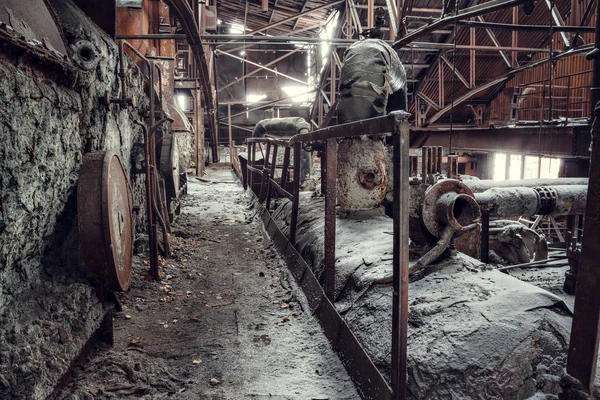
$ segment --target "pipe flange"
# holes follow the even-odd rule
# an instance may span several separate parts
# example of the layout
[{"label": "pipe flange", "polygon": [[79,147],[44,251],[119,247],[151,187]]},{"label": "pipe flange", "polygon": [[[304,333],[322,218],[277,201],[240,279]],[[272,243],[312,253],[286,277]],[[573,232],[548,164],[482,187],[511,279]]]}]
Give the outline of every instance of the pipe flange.
[{"label": "pipe flange", "polygon": [[382,183],[382,177],[378,168],[370,166],[371,167],[362,167],[359,171],[358,175],[360,184],[366,189],[371,190]]},{"label": "pipe flange", "polygon": [[94,46],[90,41],[84,40],[80,40],[71,46],[73,50],[73,59],[82,69],[86,70],[90,70],[95,69],[100,60],[100,57]]},{"label": "pipe flange", "polygon": [[481,215],[479,207],[474,198],[473,191],[460,181],[453,179],[444,179],[429,187],[425,193],[421,213],[423,222],[427,230],[433,235],[438,238],[442,236],[447,225],[452,225],[457,233],[461,233],[470,230],[477,226],[477,221]]},{"label": "pipe flange", "polygon": [[545,187],[535,187],[534,189],[537,193],[539,197],[540,201],[539,203],[540,205],[536,213],[538,215],[548,215],[553,213],[556,208],[557,202],[557,193],[555,189],[551,187],[543,186]]}]

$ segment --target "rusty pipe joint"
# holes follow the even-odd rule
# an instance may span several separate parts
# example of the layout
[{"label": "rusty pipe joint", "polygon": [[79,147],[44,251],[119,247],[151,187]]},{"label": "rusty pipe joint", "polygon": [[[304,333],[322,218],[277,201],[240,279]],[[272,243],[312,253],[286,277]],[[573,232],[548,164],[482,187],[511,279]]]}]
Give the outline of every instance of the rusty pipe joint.
[{"label": "rusty pipe joint", "polygon": [[442,194],[438,199],[435,210],[438,220],[452,227],[457,234],[461,234],[475,228],[478,224],[479,219],[481,215],[480,207],[472,196],[462,193],[457,193],[453,191]]},{"label": "rusty pipe joint", "polygon": [[421,212],[421,217],[426,228],[435,237],[440,238],[443,236],[447,226],[451,226],[456,235],[460,235],[473,229],[478,226],[481,214],[481,210],[470,189],[460,181],[453,179],[446,179],[436,183],[427,189],[424,196]]}]

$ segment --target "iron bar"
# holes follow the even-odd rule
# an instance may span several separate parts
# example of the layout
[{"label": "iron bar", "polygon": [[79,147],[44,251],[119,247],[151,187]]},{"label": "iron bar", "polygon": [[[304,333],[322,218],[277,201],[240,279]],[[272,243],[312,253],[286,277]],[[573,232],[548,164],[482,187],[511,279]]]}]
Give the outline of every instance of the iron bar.
[{"label": "iron bar", "polygon": [[296,235],[298,215],[299,205],[300,179],[301,150],[301,142],[296,142],[293,149],[294,153],[293,166],[294,177],[293,178],[293,188],[292,192],[294,199],[292,203],[292,210],[290,224],[290,242],[294,247],[296,244]]},{"label": "iron bar", "polygon": [[[472,21],[464,20],[458,21],[458,25],[468,26],[476,28],[493,29],[516,31],[535,32],[548,32],[550,28],[546,25],[533,25],[511,24],[499,23],[482,21],[482,18],[479,18],[479,21]],[[580,26],[566,26],[552,26],[551,29],[554,32],[593,32],[595,28],[594,27]]]},{"label": "iron bar", "polygon": [[324,291],[329,300],[335,302],[335,270],[336,248],[336,218],[337,180],[337,141],[334,137],[326,141],[326,173],[325,177],[326,181],[325,202],[324,261],[323,283]]},{"label": "iron bar", "polygon": [[482,215],[481,216],[482,223],[481,234],[480,258],[483,263],[489,263],[489,233],[490,235],[489,226],[490,221],[489,216],[489,211],[483,207],[481,210]]},{"label": "iron bar", "polygon": [[592,397],[594,393],[600,332],[600,270],[597,265],[600,254],[600,230],[596,228],[600,225],[600,208],[596,205],[600,196],[600,141],[597,137],[600,126],[600,113],[598,107],[600,96],[600,56],[600,7],[597,7],[596,14],[595,49],[592,53],[594,57],[591,98],[591,105],[595,115],[592,134],[591,154],[587,202],[585,216],[585,222],[576,288],[576,293],[567,364],[567,373],[581,383]]},{"label": "iron bar", "polygon": [[462,10],[453,15],[439,18],[428,25],[422,27],[404,36],[393,45],[394,48],[398,49],[412,42],[417,38],[437,29],[451,24],[462,19],[464,19],[481,15],[502,9],[518,5],[524,2],[526,0],[492,0],[487,2],[469,7]]},{"label": "iron bar", "polygon": [[409,128],[406,121],[397,120],[394,130],[393,143],[393,193],[395,201],[393,203],[393,288],[392,333],[392,363],[391,384],[394,400],[406,400],[407,368],[408,297],[409,242]]}]

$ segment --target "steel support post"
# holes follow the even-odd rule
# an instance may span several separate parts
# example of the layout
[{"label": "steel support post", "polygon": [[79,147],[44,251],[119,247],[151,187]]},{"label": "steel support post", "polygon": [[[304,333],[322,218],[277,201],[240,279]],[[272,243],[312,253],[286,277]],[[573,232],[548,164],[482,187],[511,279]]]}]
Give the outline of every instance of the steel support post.
[{"label": "steel support post", "polygon": [[393,138],[393,193],[394,197],[393,208],[393,299],[392,322],[392,366],[391,381],[394,400],[406,400],[407,369],[406,365],[407,359],[408,304],[409,239],[409,126],[406,120],[398,121]]},{"label": "steel support post", "polygon": [[296,142],[298,143],[294,143],[293,166],[294,177],[293,178],[293,189],[292,193],[293,197],[292,206],[292,210],[290,224],[290,235],[289,239],[291,244],[294,246],[296,245],[296,234],[299,204],[300,180],[301,147],[301,142]]},{"label": "steel support post", "polygon": [[481,237],[480,258],[483,263],[489,263],[489,210],[485,209],[481,209],[481,216],[482,224]]},{"label": "steel support post", "polygon": [[326,159],[326,184],[325,201],[325,225],[324,262],[323,283],[324,291],[329,300],[335,302],[335,269],[336,247],[336,225],[337,171],[337,139],[332,138],[327,140],[326,145],[326,150],[327,154]]},{"label": "steel support post", "polygon": [[[572,325],[567,366],[567,373],[581,383],[590,394],[594,391],[598,351],[600,327],[600,269],[597,264],[600,257],[600,209],[597,205],[600,194],[600,141],[597,137],[600,126],[600,116],[597,111],[592,129],[592,139],[587,202],[580,260],[576,290],[573,321]],[[600,7],[596,9],[596,22],[595,49],[591,55],[595,55],[592,81],[591,104],[593,110],[600,98],[600,50]],[[574,398],[573,394],[574,387],[569,389],[569,398]]]}]

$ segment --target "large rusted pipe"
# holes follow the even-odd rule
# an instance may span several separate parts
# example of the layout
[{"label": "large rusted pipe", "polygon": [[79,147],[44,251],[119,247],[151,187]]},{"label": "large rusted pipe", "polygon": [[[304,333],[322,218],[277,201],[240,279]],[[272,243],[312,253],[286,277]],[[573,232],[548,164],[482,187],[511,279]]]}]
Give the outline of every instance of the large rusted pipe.
[{"label": "large rusted pipe", "polygon": [[436,215],[438,219],[447,225],[452,226],[453,230],[458,233],[462,233],[470,230],[476,227],[481,214],[479,206],[473,197],[467,194],[458,194],[455,192],[448,192],[439,197],[436,206]]},{"label": "large rusted pipe", "polygon": [[532,188],[520,187],[489,189],[482,193],[475,193],[475,199],[480,206],[489,210],[490,216],[495,217],[527,216],[538,215],[577,215],[585,212],[588,185],[565,185],[563,186],[549,186]]},{"label": "large rusted pipe", "polygon": [[588,185],[588,178],[557,178],[555,179],[534,179],[512,180],[496,181],[498,180],[467,180],[463,181],[463,184],[470,188],[473,193],[480,193],[490,189],[524,187],[531,188],[543,186],[549,186],[553,187],[557,186],[574,185]]}]

